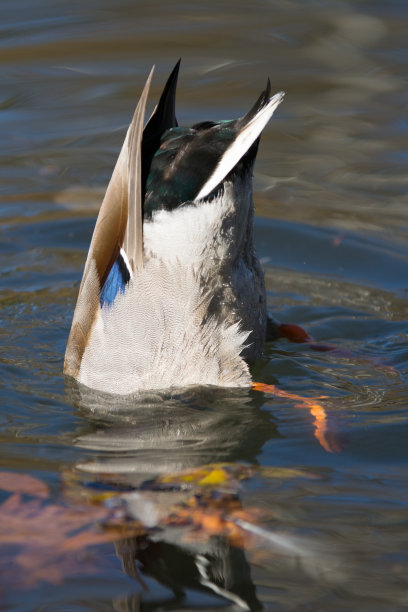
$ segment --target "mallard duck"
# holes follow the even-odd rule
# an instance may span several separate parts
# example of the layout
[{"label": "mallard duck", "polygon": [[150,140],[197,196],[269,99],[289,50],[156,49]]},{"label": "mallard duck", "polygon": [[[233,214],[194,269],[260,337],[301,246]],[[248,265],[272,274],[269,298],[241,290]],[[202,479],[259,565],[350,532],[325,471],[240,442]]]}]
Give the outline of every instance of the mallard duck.
[{"label": "mallard duck", "polygon": [[270,81],[251,109],[240,119],[197,123],[190,128],[179,127],[175,115],[175,99],[179,61],[170,75],[156,108],[143,129],[146,103],[153,72],[148,77],[128,131],[99,212],[86,262],[65,355],[64,372],[90,388],[117,394],[129,394],[143,390],[205,384],[232,387],[247,387],[252,384],[248,365],[262,354],[267,328],[267,310],[263,272],[253,244],[253,218],[252,173],[261,133],[284,96],[282,91],[271,97]]}]

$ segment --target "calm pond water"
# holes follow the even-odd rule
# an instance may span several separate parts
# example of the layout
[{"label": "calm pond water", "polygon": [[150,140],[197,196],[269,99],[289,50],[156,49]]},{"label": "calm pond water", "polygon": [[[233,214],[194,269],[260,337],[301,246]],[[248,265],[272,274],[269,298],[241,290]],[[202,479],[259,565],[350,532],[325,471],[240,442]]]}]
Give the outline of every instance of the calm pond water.
[{"label": "calm pond water", "polygon": [[[23,512],[31,497],[22,495],[16,512],[5,512],[10,486],[0,497],[0,610],[102,611],[232,608],[329,611],[396,611],[408,609],[408,436],[407,347],[408,281],[407,150],[408,7],[407,2],[271,0],[167,3],[124,0],[49,1],[43,0],[2,0],[0,7],[1,132],[0,235],[0,469],[36,477],[50,488],[42,512]],[[131,403],[97,395],[63,381],[62,362],[80,278],[98,208],[141,88],[152,63],[156,63],[150,110],[178,56],[183,57],[177,98],[179,122],[187,126],[205,119],[234,118],[246,112],[270,75],[274,91],[285,90],[286,98],[263,135],[255,173],[256,240],[265,268],[270,311],[282,321],[302,325],[318,343],[336,347],[334,351],[317,351],[307,344],[268,343],[263,358],[253,367],[253,380],[276,385],[287,393],[311,397],[324,396],[317,409],[303,401],[256,391],[182,390]],[[92,491],[135,487],[161,475],[223,461],[240,474],[211,495],[233,494],[236,506],[260,513],[252,528],[237,519],[234,526],[253,535],[237,542],[223,532],[186,534],[184,525],[150,528],[161,490],[141,507],[146,531],[119,541],[69,550],[60,543],[58,521],[45,518],[47,507],[69,508],[72,497],[85,503]],[[162,504],[169,509],[180,492],[174,486]],[[140,518],[135,499],[127,511]]]}]

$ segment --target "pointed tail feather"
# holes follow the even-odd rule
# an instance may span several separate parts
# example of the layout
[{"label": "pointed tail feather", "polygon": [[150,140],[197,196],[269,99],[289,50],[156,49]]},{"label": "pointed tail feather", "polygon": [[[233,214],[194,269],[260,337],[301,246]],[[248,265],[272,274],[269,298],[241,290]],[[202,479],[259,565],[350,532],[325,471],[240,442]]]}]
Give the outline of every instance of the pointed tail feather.
[{"label": "pointed tail feather", "polygon": [[194,200],[202,199],[208,195],[219,185],[245,154],[260,135],[276,109],[283,99],[285,93],[279,92],[270,98],[270,82],[268,78],[267,86],[249,112],[243,117],[237,121],[237,134],[234,140],[224,153],[214,171],[210,177],[203,186]]},{"label": "pointed tail feather", "polygon": [[147,123],[144,129],[142,144],[142,198],[144,199],[146,184],[152,160],[160,145],[161,138],[167,130],[178,125],[175,113],[175,100],[178,76],[181,59],[180,58],[173,69],[167,81],[159,101]]}]

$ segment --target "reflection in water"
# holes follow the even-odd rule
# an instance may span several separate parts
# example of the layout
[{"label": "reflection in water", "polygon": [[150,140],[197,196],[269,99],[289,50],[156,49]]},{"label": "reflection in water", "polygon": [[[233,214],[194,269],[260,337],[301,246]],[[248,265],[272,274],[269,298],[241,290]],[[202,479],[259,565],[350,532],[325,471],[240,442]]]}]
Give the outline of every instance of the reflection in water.
[{"label": "reflection in water", "polygon": [[[149,591],[149,605],[171,606],[179,604],[193,590],[197,597],[205,597],[208,605],[217,605],[217,601],[227,601],[229,605],[254,610],[261,609],[246,556],[246,547],[256,538],[272,554],[278,554],[286,565],[294,563],[299,571],[308,574],[314,570],[321,582],[324,572],[321,553],[314,553],[312,540],[301,543],[287,534],[254,528],[238,515],[246,510],[239,496],[202,499],[197,487],[184,491],[170,483],[165,490],[152,485],[152,479],[217,462],[235,463],[245,461],[254,465],[265,441],[280,437],[270,415],[262,409],[263,395],[249,391],[203,387],[139,394],[130,398],[100,394],[69,380],[66,388],[72,400],[94,430],[77,438],[75,443],[93,457],[76,464],[76,471],[87,474],[97,483],[139,489],[139,493],[121,496],[128,515],[146,524],[146,533],[143,537],[129,538],[116,545],[117,554],[122,561],[124,572],[138,582],[140,592],[120,602],[121,610],[136,610]],[[239,536],[232,539],[227,533],[214,534],[198,527],[201,517],[205,521],[213,518],[206,502],[215,503],[217,509],[233,504],[235,520],[226,512],[228,525],[234,525]],[[167,589],[165,599],[162,593],[152,594],[144,582],[147,575]],[[165,524],[175,507],[185,509],[174,523]],[[190,506],[196,489],[198,508]],[[187,515],[187,522],[179,517]]]},{"label": "reflection in water", "polygon": [[73,403],[87,418],[94,428],[93,432],[79,437],[76,441],[77,446],[95,451],[95,459],[80,464],[78,468],[87,472],[119,474],[134,485],[160,474],[179,471],[197,466],[215,462],[245,461],[255,463],[264,443],[278,434],[270,414],[262,409],[263,395],[246,390],[230,390],[211,387],[202,387],[170,392],[145,393],[128,398],[117,396],[103,395],[70,381],[68,387]]},{"label": "reflection in water", "polygon": [[[79,471],[91,473],[102,480],[109,474],[115,476],[115,481],[130,486],[139,486],[146,480],[168,473],[173,473],[209,463],[245,460],[254,464],[264,442],[278,435],[269,413],[261,410],[262,395],[248,391],[204,387],[168,392],[144,393],[131,398],[103,395],[69,380],[67,388],[73,402],[94,427],[94,432],[78,437],[75,444],[95,452],[95,458],[75,466]],[[243,549],[232,545],[225,536],[213,536],[204,542],[196,541],[180,546],[182,530],[167,529],[152,536],[128,539],[117,546],[117,554],[122,560],[124,572],[140,581],[137,562],[144,573],[150,575],[173,592],[175,596],[161,605],[176,604],[184,595],[185,588],[212,593],[242,608],[260,609],[250,575],[250,570]],[[169,508],[176,502],[171,497],[166,500]],[[133,601],[135,605],[139,600],[138,594]]]},{"label": "reflection in water", "polygon": [[[102,486],[129,490],[136,488],[139,492],[120,494],[119,505],[132,518],[142,522],[146,528],[145,536],[125,540],[116,546],[125,573],[139,582],[140,593],[120,602],[121,610],[136,609],[147,588],[142,577],[150,576],[167,589],[166,600],[158,592],[156,604],[169,606],[178,604],[192,590],[217,599],[211,605],[220,599],[233,605],[254,610],[261,608],[245,553],[261,547],[268,557],[277,555],[288,569],[321,582],[344,581],[344,575],[336,558],[336,549],[326,550],[309,537],[303,539],[281,531],[275,526],[265,529],[246,520],[246,508],[238,493],[228,494],[230,483],[219,484],[204,495],[196,482],[185,487],[176,484],[177,478],[165,479],[166,474],[176,474],[200,466],[221,462],[237,465],[240,460],[255,464],[265,442],[280,437],[269,413],[262,409],[263,395],[257,392],[210,387],[199,387],[162,392],[142,393],[130,397],[104,395],[68,379],[67,390],[71,400],[92,427],[93,431],[77,437],[75,443],[93,457],[76,464],[76,471]],[[218,519],[225,529],[215,528]],[[225,527],[233,528],[234,537]]]},{"label": "reflection in water", "polygon": [[[192,590],[207,594],[207,602],[215,605],[214,597],[208,598],[209,593],[243,609],[257,610],[262,607],[257,597],[251,577],[249,565],[242,549],[231,545],[225,537],[213,537],[205,543],[181,547],[177,542],[169,542],[159,538],[135,538],[124,540],[116,545],[116,553],[121,560],[124,572],[137,581],[146,589],[138,568],[145,574],[152,577],[172,592],[173,596],[157,601],[150,602],[166,607],[180,603],[185,599],[187,591]],[[141,596],[135,595],[126,602],[139,602]],[[120,610],[132,610],[131,606]]]}]

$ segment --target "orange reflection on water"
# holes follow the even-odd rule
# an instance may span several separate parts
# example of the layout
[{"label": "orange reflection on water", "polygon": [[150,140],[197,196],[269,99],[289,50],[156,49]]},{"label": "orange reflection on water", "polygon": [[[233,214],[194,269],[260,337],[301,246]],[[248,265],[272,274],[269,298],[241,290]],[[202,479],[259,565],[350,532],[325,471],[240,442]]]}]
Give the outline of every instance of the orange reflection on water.
[{"label": "orange reflection on water", "polygon": [[291,393],[283,390],[274,385],[261,383],[253,382],[251,387],[255,390],[296,401],[295,406],[303,408],[306,407],[314,418],[314,435],[322,447],[328,452],[340,452],[341,448],[339,443],[334,437],[332,432],[329,432],[327,414],[323,406],[318,400],[324,399],[328,396],[320,396],[316,398],[310,398]]}]

